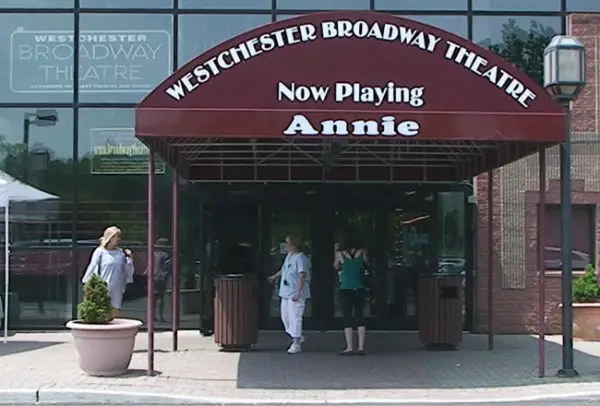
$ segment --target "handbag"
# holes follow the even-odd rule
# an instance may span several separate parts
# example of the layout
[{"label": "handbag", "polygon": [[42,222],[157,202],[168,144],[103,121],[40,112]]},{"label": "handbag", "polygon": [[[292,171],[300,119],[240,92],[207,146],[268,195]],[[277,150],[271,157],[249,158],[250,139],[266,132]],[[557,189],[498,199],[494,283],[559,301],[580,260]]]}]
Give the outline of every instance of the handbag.
[{"label": "handbag", "polygon": [[373,286],[373,273],[370,266],[363,258],[362,265],[361,277],[362,283],[365,288],[365,289],[370,290]]}]

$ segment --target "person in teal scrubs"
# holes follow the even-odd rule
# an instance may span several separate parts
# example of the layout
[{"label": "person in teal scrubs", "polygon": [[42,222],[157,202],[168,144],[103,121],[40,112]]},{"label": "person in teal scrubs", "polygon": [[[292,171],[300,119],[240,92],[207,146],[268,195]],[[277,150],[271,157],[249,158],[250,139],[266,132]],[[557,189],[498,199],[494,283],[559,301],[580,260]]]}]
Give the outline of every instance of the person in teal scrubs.
[{"label": "person in teal scrubs", "polygon": [[[367,253],[352,232],[348,232],[341,249],[335,252],[334,267],[339,274],[340,291],[344,323],[344,334],[346,343],[346,347],[339,355],[365,355],[364,349],[366,330],[364,316],[364,309],[366,297],[366,287],[364,283],[365,266],[368,261]],[[353,329],[356,328],[358,333],[358,346],[356,352],[354,352],[353,338]]]}]

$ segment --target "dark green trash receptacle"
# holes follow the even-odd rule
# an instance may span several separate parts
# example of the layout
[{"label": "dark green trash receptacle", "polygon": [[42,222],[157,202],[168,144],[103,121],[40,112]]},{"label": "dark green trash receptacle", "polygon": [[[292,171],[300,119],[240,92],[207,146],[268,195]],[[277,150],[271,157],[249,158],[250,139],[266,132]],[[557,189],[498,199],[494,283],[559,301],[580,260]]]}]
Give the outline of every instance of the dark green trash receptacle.
[{"label": "dark green trash receptacle", "polygon": [[214,335],[215,343],[221,346],[222,350],[233,351],[245,351],[258,341],[258,300],[256,292],[257,281],[255,275],[230,274],[215,277],[214,322]]}]

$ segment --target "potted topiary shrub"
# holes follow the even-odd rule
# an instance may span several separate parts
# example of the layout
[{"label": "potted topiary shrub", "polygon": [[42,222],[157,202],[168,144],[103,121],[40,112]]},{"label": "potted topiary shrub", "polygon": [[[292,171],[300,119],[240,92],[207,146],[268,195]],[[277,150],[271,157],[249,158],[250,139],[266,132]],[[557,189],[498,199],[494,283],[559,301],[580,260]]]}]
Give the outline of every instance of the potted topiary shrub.
[{"label": "potted topiary shrub", "polygon": [[139,320],[117,318],[113,319],[110,299],[106,283],[98,275],[93,275],[84,286],[84,299],[78,306],[78,319],[67,323],[67,328],[71,329],[80,367],[86,374],[93,376],[115,376],[123,374],[127,371],[132,357],[136,336],[142,324]]},{"label": "potted topiary shrub", "polygon": [[586,267],[583,275],[576,279],[573,285],[573,332],[575,337],[592,341],[600,341],[600,337],[595,329],[600,326],[600,285],[594,268],[591,264]]}]

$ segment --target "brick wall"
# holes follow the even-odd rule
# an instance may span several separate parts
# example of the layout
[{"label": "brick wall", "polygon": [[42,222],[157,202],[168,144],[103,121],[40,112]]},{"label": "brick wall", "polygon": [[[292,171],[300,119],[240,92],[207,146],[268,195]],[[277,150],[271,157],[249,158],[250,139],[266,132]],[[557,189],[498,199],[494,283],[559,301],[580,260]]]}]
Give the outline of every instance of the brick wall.
[{"label": "brick wall", "polygon": [[[493,216],[494,330],[499,333],[537,332],[538,288],[537,233],[537,201],[539,192],[538,155],[534,155],[494,171],[493,180]],[[587,54],[587,85],[572,106],[572,123],[574,144],[572,153],[573,203],[600,205],[600,139],[599,116],[600,95],[599,88],[600,66],[597,62],[600,52],[600,14],[573,14],[568,17],[569,33],[580,37],[586,46]],[[475,324],[476,332],[488,332],[488,232],[487,175],[476,178],[477,215]],[[547,332],[560,332],[560,272],[545,272],[547,324]],[[558,203],[559,156],[557,147],[546,151],[547,179],[547,203]],[[600,240],[600,218],[596,217],[596,241]],[[598,258],[598,244],[596,244],[596,258]]]}]

